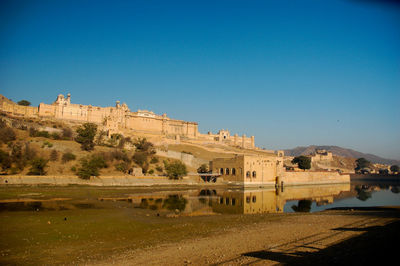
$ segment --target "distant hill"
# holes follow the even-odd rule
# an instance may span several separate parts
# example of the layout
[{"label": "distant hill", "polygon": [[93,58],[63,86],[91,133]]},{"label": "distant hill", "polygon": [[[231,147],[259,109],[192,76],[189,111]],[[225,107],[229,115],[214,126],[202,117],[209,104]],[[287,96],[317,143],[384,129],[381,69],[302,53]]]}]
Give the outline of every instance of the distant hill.
[{"label": "distant hill", "polygon": [[320,146],[312,145],[305,147],[298,147],[291,149],[285,150],[285,155],[290,156],[308,155],[315,151],[315,149],[324,149],[328,151],[332,152],[332,154],[337,156],[355,158],[359,158],[363,157],[373,163],[380,163],[392,165],[395,164],[400,165],[400,160],[386,159],[372,154],[368,154],[349,149],[336,146]]}]

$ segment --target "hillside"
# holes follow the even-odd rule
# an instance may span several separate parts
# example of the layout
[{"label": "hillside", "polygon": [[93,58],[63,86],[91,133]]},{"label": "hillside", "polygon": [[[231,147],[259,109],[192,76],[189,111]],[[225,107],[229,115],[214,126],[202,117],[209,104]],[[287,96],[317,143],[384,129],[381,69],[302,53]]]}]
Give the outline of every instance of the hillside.
[{"label": "hillside", "polygon": [[333,155],[350,158],[359,158],[363,157],[373,163],[379,163],[391,165],[395,164],[400,165],[400,160],[387,159],[371,154],[364,153],[350,149],[340,147],[336,146],[321,146],[311,145],[306,147],[298,147],[291,149],[285,150],[285,155],[290,156],[308,155],[315,151],[315,149],[324,149],[328,151],[332,152]]}]

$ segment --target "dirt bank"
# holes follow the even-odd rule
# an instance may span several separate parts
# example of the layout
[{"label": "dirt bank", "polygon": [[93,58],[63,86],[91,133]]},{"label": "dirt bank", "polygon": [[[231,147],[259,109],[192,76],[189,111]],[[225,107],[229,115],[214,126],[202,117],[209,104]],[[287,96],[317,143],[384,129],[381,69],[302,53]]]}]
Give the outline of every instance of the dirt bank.
[{"label": "dirt bank", "polygon": [[[227,229],[221,227],[217,235],[186,239],[177,243],[170,243],[154,246],[144,249],[131,250],[114,255],[98,264],[107,265],[111,263],[119,265],[185,265],[189,264],[198,265],[214,264],[219,265],[232,265],[253,264],[260,265],[281,263],[296,264],[342,264],[346,263],[376,260],[383,262],[393,257],[395,253],[390,254],[389,251],[395,248],[389,244],[391,240],[397,240],[400,235],[400,227],[399,212],[395,210],[376,209],[367,211],[361,210],[355,210],[327,211],[316,214],[306,214],[284,215],[281,219],[243,225]],[[374,257],[369,256],[374,253]]]}]

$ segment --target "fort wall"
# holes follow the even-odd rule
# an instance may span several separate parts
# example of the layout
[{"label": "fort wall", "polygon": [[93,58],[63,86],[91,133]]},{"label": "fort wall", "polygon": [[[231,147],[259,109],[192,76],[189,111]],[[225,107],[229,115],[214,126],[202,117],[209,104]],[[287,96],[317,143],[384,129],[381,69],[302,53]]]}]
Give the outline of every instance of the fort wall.
[{"label": "fort wall", "polygon": [[129,133],[130,130],[136,132],[159,134],[165,135],[182,136],[191,139],[198,139],[215,142],[228,145],[237,146],[244,148],[255,148],[254,137],[247,137],[244,135],[240,137],[237,134],[233,136],[226,130],[221,130],[216,134],[200,134],[198,131],[198,123],[172,119],[165,114],[158,115],[150,111],[144,110],[139,110],[136,112],[131,112],[125,103],[121,104],[118,100],[115,106],[111,107],[100,107],[88,105],[75,104],[71,103],[71,95],[69,94],[65,97],[61,94],[57,96],[56,101],[51,104],[40,103],[38,107],[22,106],[17,104],[1,95],[0,100],[0,110],[14,116],[31,117],[40,117],[71,121],[96,123],[101,126],[103,130],[107,131],[109,135],[116,133]]}]

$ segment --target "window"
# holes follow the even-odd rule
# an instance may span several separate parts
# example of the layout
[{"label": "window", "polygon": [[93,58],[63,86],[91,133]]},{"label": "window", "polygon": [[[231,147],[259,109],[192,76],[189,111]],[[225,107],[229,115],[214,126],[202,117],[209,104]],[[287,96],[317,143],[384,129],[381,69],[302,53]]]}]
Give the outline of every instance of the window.
[{"label": "window", "polygon": [[256,201],[256,196],[253,196],[252,198],[252,202],[255,203]]},{"label": "window", "polygon": [[230,171],[229,168],[226,168],[225,173],[227,175],[229,175]]},{"label": "window", "polygon": [[250,203],[251,201],[251,197],[250,196],[246,196],[246,203]]},{"label": "window", "polygon": [[224,202],[223,198],[221,196],[220,200],[220,204],[223,204]]},{"label": "window", "polygon": [[236,199],[234,198],[232,198],[231,202],[232,206],[235,206],[236,202]]},{"label": "window", "polygon": [[224,173],[224,169],[222,168],[220,168],[220,174],[223,175]]},{"label": "window", "polygon": [[236,169],[234,168],[232,168],[232,175],[236,175]]},{"label": "window", "polygon": [[230,203],[229,198],[226,198],[225,202],[227,206],[228,204],[229,206],[229,201]]},{"label": "window", "polygon": [[256,171],[253,171],[252,173],[252,177],[255,178],[256,178]]},{"label": "window", "polygon": [[251,175],[250,171],[247,171],[246,173],[246,177],[249,178],[251,177]]}]

